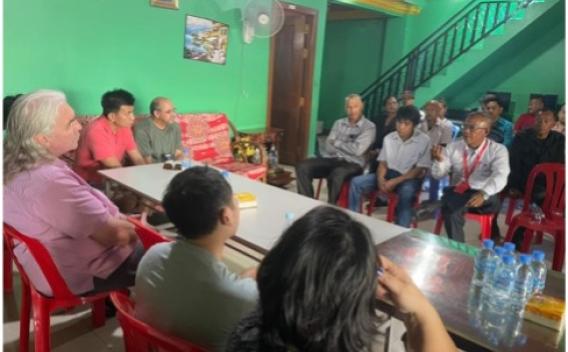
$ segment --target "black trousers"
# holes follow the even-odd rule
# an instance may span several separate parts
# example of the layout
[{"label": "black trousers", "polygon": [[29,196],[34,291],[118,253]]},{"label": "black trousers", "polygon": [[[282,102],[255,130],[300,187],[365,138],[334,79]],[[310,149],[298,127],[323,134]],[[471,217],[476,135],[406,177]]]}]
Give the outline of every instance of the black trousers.
[{"label": "black trousers", "polygon": [[328,190],[328,203],[335,204],[338,198],[341,187],[344,181],[348,180],[357,175],[361,174],[364,171],[360,165],[346,161],[342,159],[317,157],[307,159],[297,164],[295,168],[296,173],[298,193],[310,197],[314,198],[314,191],[312,182],[314,178],[326,178]]},{"label": "black trousers", "polygon": [[466,207],[466,204],[474,194],[478,192],[477,190],[470,189],[461,194],[455,192],[453,187],[448,187],[444,189],[444,194],[442,198],[442,206],[441,210],[443,215],[445,228],[449,238],[461,242],[465,242],[465,235],[463,229],[465,222],[465,211],[469,212],[481,214],[495,213],[499,210],[500,206],[498,195],[493,195],[478,208],[470,208]]}]

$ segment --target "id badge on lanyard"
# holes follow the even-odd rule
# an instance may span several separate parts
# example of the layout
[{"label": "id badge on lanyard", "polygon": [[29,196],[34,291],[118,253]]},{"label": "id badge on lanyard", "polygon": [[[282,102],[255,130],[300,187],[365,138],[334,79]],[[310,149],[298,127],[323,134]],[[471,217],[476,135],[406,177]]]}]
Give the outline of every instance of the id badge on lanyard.
[{"label": "id badge on lanyard", "polygon": [[468,168],[467,155],[467,149],[464,149],[463,156],[463,173],[464,177],[462,181],[457,184],[454,188],[454,192],[461,194],[465,192],[470,189],[469,178],[477,167],[487,148],[489,143],[486,139],[480,151],[476,156],[470,168]]}]

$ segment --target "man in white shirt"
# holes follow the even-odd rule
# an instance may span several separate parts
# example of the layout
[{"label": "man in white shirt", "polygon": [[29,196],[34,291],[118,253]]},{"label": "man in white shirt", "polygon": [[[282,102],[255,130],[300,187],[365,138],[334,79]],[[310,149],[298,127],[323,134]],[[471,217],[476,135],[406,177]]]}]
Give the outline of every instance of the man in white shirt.
[{"label": "man in white shirt", "polygon": [[510,172],[508,151],[502,144],[494,142],[488,138],[492,122],[490,118],[481,112],[473,112],[467,118],[463,126],[463,138],[450,144],[445,148],[439,145],[432,148],[432,155],[433,163],[431,172],[433,177],[439,179],[449,174],[451,178],[451,187],[445,188],[442,200],[442,212],[448,237],[461,242],[466,242],[463,228],[465,221],[464,215],[466,211],[485,214],[494,213],[499,210],[499,203],[498,194],[505,186]]},{"label": "man in white shirt", "polygon": [[163,205],[168,216],[175,225],[181,235],[174,242],[162,243],[152,246],[143,257],[138,267],[134,291],[136,303],[136,314],[141,320],[166,332],[182,338],[213,351],[224,351],[226,340],[236,324],[241,318],[255,307],[258,297],[255,275],[255,270],[250,270],[240,276],[233,273],[221,262],[225,241],[235,234],[239,223],[239,209],[233,197],[231,187],[222,175],[212,168],[197,166],[182,172],[175,176],[169,185],[164,196]]},{"label": "man in white shirt", "polygon": [[383,192],[396,192],[399,198],[399,202],[396,209],[396,224],[406,227],[410,227],[413,214],[412,204],[421,185],[421,181],[426,171],[431,165],[430,151],[431,147],[429,137],[414,127],[419,123],[420,115],[418,109],[412,106],[400,107],[396,117],[396,131],[387,135],[383,142],[383,147],[378,157],[379,165],[377,171],[377,181],[379,190]]},{"label": "man in white shirt", "polygon": [[329,135],[321,151],[322,157],[310,158],[296,164],[297,189],[298,193],[310,197],[314,197],[313,178],[327,178],[328,200],[329,204],[335,204],[339,195],[343,182],[356,175],[361,174],[366,163],[366,154],[375,140],[376,129],[374,123],[363,116],[363,101],[359,95],[351,94],[345,98],[347,117],[340,119],[335,122]]},{"label": "man in white shirt", "polygon": [[[432,146],[440,145],[445,146],[452,142],[452,123],[444,119],[442,114],[443,108],[441,103],[435,100],[430,100],[425,106],[425,111],[426,113],[425,120],[419,124],[418,129],[420,130],[429,136]],[[433,178],[429,176],[429,202],[438,201],[439,185],[439,180]]]}]

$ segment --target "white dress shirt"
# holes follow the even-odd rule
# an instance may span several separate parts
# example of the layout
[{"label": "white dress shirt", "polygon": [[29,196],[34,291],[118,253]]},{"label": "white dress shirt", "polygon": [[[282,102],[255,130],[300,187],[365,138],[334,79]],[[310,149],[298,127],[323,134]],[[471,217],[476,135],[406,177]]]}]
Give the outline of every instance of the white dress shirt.
[{"label": "white dress shirt", "polygon": [[431,145],[429,137],[415,128],[414,133],[410,138],[405,141],[401,139],[397,131],[392,132],[385,137],[383,142],[383,146],[377,160],[386,162],[388,169],[392,169],[402,174],[404,174],[415,167],[431,168]]},{"label": "white dress shirt", "polygon": [[451,122],[449,122],[449,125],[438,118],[432,129],[428,127],[428,122],[425,120],[418,125],[418,129],[425,133],[425,134],[429,136],[432,145],[436,145],[440,144],[447,145],[452,142],[452,129]]},{"label": "white dress shirt", "polygon": [[[470,176],[468,181],[471,189],[479,190],[484,192],[489,196],[494,195],[503,190],[507,183],[508,176],[510,172],[509,157],[506,147],[501,144],[486,138],[484,143],[489,143],[478,165]],[[463,158],[464,150],[466,150],[468,157],[467,162],[468,168],[471,168],[478,153],[480,153],[482,146],[475,149],[469,148],[462,138],[448,145],[443,151],[443,160],[440,162],[434,160],[432,167],[431,173],[434,178],[439,179],[449,174],[451,175],[451,185],[454,186],[463,180]]]}]

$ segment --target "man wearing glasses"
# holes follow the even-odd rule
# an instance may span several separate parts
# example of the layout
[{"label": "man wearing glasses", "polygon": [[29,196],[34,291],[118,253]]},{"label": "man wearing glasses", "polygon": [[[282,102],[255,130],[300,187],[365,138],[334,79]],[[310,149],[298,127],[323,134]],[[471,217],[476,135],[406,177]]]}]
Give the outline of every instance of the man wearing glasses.
[{"label": "man wearing glasses", "polygon": [[490,132],[492,121],[489,116],[479,112],[474,112],[468,116],[463,126],[463,138],[451,143],[445,148],[439,145],[432,148],[432,157],[433,161],[432,172],[433,177],[439,179],[449,174],[451,178],[451,186],[445,189],[442,199],[442,212],[448,237],[457,241],[466,242],[463,228],[465,221],[464,215],[466,211],[482,214],[498,212],[500,206],[498,197],[498,193],[505,187],[510,172],[508,151],[505,146],[488,138]]}]

